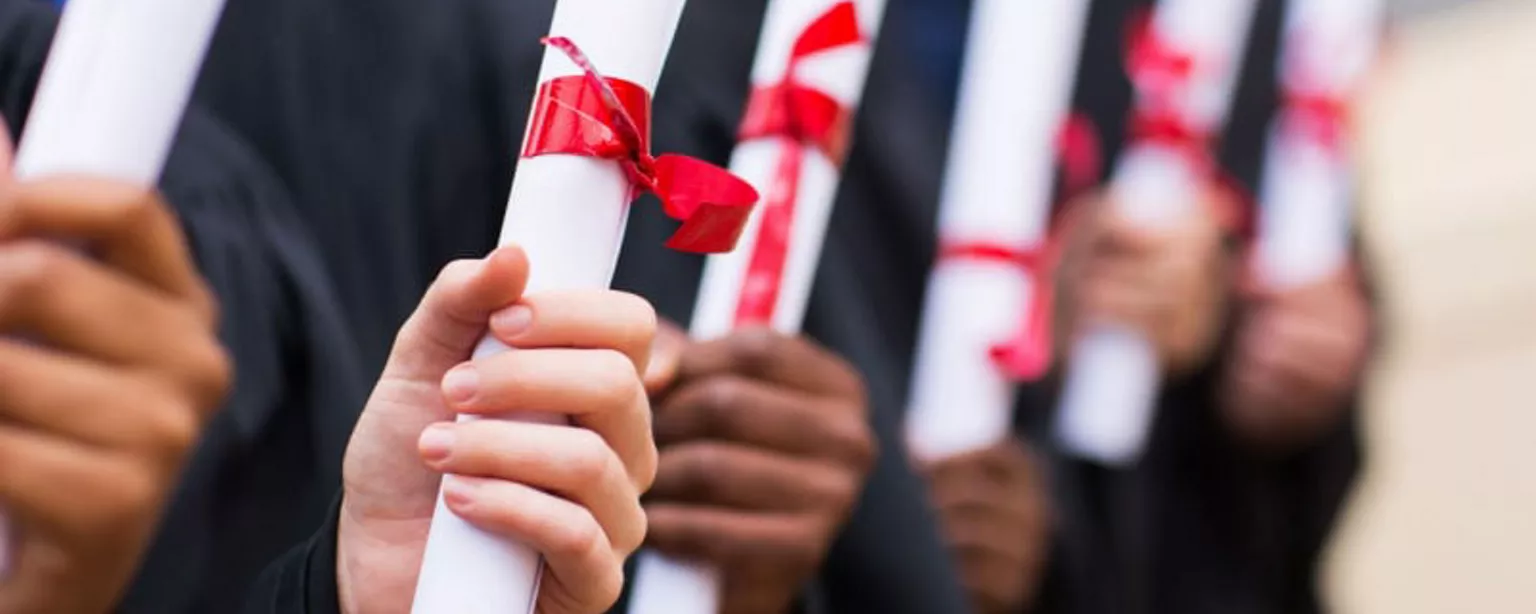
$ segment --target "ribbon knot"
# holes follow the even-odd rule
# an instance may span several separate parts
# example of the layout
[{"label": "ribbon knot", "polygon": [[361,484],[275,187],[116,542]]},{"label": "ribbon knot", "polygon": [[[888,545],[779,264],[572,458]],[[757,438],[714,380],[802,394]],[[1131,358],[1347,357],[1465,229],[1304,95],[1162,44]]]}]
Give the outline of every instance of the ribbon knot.
[{"label": "ribbon knot", "polygon": [[647,192],[658,196],[667,215],[683,223],[666,243],[667,247],[685,252],[716,253],[730,251],[735,245],[759,196],[751,185],[722,168],[694,158],[672,154],[653,156],[650,152],[651,95],[644,87],[626,80],[603,77],[574,43],[563,37],[549,37],[542,42],[566,54],[584,73],[579,76],[558,77],[540,85],[522,155],[526,158],[555,154],[586,156],[618,162],[632,186],[631,198]]},{"label": "ribbon knot", "polygon": [[1158,144],[1183,153],[1198,168],[1213,169],[1215,165],[1209,158],[1209,145],[1211,137],[1204,129],[1189,122],[1180,109],[1179,99],[1186,94],[1199,69],[1199,62],[1195,56],[1160,34],[1156,28],[1150,12],[1144,11],[1132,19],[1128,37],[1126,66],[1130,78],[1136,89],[1137,97],[1129,130],[1131,138],[1137,142]]},{"label": "ribbon knot", "polygon": [[780,82],[755,88],[750,96],[738,134],[742,141],[776,137],[785,141],[765,200],[763,214],[738,301],[735,319],[737,325],[770,324],[777,305],[788,254],[806,147],[814,148],[822,153],[835,165],[841,164],[848,148],[852,111],[834,97],[801,81],[799,73],[803,61],[820,53],[866,42],[859,27],[855,3],[845,0],[837,3],[807,26],[794,41],[784,77]]}]

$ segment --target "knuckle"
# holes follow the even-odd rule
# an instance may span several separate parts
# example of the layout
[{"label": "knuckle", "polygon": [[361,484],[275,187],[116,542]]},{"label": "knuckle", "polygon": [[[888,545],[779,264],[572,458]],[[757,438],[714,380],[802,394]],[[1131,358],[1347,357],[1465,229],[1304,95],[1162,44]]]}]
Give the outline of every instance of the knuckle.
[{"label": "knuckle", "polygon": [[154,471],[143,470],[138,464],[133,464],[121,471],[119,476],[102,489],[99,509],[103,518],[110,519],[114,532],[117,527],[128,528],[137,525],[139,520],[157,508],[161,493],[160,480]]},{"label": "knuckle", "polygon": [[770,364],[783,338],[769,328],[752,328],[737,332],[730,337],[730,353],[732,361],[739,369],[748,372],[760,371]]},{"label": "knuckle", "polygon": [[627,314],[634,314],[628,320],[628,325],[624,332],[626,341],[639,346],[648,345],[657,333],[659,322],[658,316],[652,304],[639,295],[626,292],[614,292]]},{"label": "knuckle", "polygon": [[689,453],[680,457],[680,482],[699,499],[707,501],[715,501],[720,499],[723,488],[719,481],[722,472],[711,470],[714,468],[725,467],[730,461],[726,454],[717,446],[705,444],[692,447]]},{"label": "knuckle", "polygon": [[466,279],[479,267],[479,261],[471,259],[459,259],[448,262],[439,272],[433,286],[452,283]]},{"label": "knuckle", "polygon": [[610,410],[627,409],[639,398],[644,397],[644,389],[634,365],[626,355],[615,350],[594,350],[590,357],[590,381],[594,387],[594,401],[598,406]]},{"label": "knuckle", "polygon": [[204,417],[220,406],[228,393],[235,377],[233,361],[225,347],[211,338],[205,338],[191,346],[186,352],[190,373],[186,379],[188,388],[197,410],[195,416]]},{"label": "knuckle", "polygon": [[550,554],[560,558],[581,558],[598,549],[604,540],[603,531],[591,512],[585,508],[577,508],[581,511],[574,514],[565,521],[555,525],[549,542]]},{"label": "knuckle", "polygon": [[146,226],[170,222],[172,218],[168,209],[162,205],[162,201],[157,192],[135,189],[114,193],[111,209],[116,220],[126,228],[142,228]]},{"label": "knuckle", "polygon": [[566,462],[566,467],[574,483],[581,485],[598,485],[609,473],[614,462],[613,455],[604,440],[593,431],[582,429],[574,430],[574,440],[568,451],[569,457]]},{"label": "knuckle", "polygon": [[636,462],[636,466],[629,468],[635,487],[639,493],[645,493],[654,485],[659,469],[659,453],[653,441],[645,446]]},{"label": "knuckle", "polygon": [[9,300],[29,300],[44,303],[59,280],[68,275],[71,263],[69,255],[60,248],[40,241],[23,241],[8,250],[7,258],[10,262],[4,279],[0,279],[0,295]]},{"label": "knuckle", "polygon": [[746,380],[736,377],[714,377],[702,383],[699,393],[701,397],[700,410],[700,418],[707,433],[718,433],[726,428],[735,409],[744,404],[749,393]]}]

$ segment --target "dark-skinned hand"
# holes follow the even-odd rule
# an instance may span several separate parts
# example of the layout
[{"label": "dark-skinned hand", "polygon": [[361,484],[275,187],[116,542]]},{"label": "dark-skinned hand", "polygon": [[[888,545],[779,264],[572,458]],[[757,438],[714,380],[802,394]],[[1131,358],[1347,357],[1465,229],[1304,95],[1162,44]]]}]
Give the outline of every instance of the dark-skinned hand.
[{"label": "dark-skinned hand", "polygon": [[785,614],[817,571],[857,501],[876,454],[862,379],[848,363],[805,339],[777,334],[765,329],[743,330],[713,341],[691,342],[676,327],[663,326],[647,377],[656,409],[655,426],[660,455],[657,478],[645,505],[650,524],[647,544],[672,556],[718,566],[723,572],[722,614]]},{"label": "dark-skinned hand", "polygon": [[977,614],[1015,614],[1028,610],[1038,591],[1049,550],[1050,514],[1045,484],[1036,460],[1025,444],[1013,438],[985,449],[926,464],[925,469],[931,500],[939,516],[948,548],[960,567],[961,578]]},{"label": "dark-skinned hand", "polygon": [[1372,317],[1362,289],[1352,276],[1340,273],[1313,284],[1283,292],[1258,295],[1244,304],[1245,313],[1240,323],[1233,358],[1225,374],[1222,389],[1222,407],[1227,424],[1240,439],[1262,451],[1280,452],[1314,440],[1342,420],[1350,398],[1359,385],[1368,353]]}]

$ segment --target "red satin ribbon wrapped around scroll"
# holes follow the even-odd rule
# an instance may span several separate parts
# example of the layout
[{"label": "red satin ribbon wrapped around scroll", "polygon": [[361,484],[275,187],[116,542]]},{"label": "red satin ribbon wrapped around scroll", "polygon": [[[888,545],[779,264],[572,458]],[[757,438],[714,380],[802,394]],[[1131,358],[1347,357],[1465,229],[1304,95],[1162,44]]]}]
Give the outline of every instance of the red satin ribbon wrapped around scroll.
[{"label": "red satin ribbon wrapped around scroll", "polygon": [[637,194],[650,191],[660,199],[666,214],[683,223],[665,245],[682,252],[719,253],[733,249],[759,196],[751,185],[722,168],[691,157],[669,154],[653,157],[650,152],[651,95],[646,89],[632,82],[602,77],[575,45],[565,38],[549,38],[544,42],[566,53],[585,73],[581,76],[561,77],[541,84],[521,157],[561,154],[603,158],[621,163]]},{"label": "red satin ribbon wrapped around scroll", "polygon": [[1139,98],[1131,119],[1130,136],[1133,142],[1162,144],[1187,156],[1196,168],[1214,171],[1216,166],[1209,156],[1210,135],[1200,128],[1192,125],[1180,114],[1177,98],[1184,92],[1199,66],[1192,55],[1159,36],[1148,11],[1144,11],[1132,19],[1128,37],[1126,67]]},{"label": "red satin ribbon wrapped around scroll", "polygon": [[835,164],[841,165],[849,140],[851,111],[833,97],[798,80],[797,70],[803,60],[818,53],[845,46],[863,43],[854,2],[839,2],[808,26],[794,43],[784,80],[776,84],[757,88],[751,94],[738,136],[742,140],[777,137],[786,141],[765,200],[763,216],[738,301],[735,321],[737,325],[757,325],[771,322],[777,304],[788,253],[806,146],[814,147]]},{"label": "red satin ribbon wrapped around scroll", "polygon": [[995,365],[1012,381],[1027,381],[1039,379],[1048,372],[1052,361],[1052,314],[1054,301],[1053,276],[1058,253],[1053,244],[1031,249],[1018,249],[1005,245],[983,242],[942,244],[939,255],[940,261],[977,261],[1001,263],[1019,267],[1029,275],[1034,285],[1026,311],[1028,316],[1020,330],[1013,336],[994,344],[989,350]]}]

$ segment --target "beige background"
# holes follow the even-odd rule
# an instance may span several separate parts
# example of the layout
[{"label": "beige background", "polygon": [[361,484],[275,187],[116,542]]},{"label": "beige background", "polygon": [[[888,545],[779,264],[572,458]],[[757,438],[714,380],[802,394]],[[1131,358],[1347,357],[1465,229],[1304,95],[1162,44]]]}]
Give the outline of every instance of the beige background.
[{"label": "beige background", "polygon": [[1369,384],[1366,423],[1369,469],[1337,538],[1324,580],[1331,603],[1340,614],[1536,613],[1536,395],[1536,1],[1504,0],[1480,2],[1420,15],[1396,28],[1383,70],[1358,116],[1364,166],[1362,223],[1382,284],[1390,343]]}]

